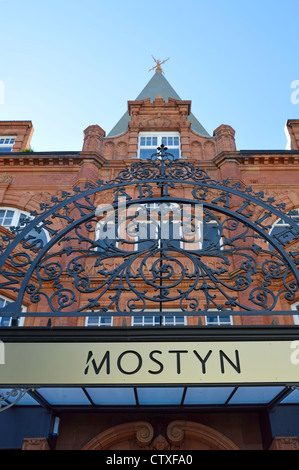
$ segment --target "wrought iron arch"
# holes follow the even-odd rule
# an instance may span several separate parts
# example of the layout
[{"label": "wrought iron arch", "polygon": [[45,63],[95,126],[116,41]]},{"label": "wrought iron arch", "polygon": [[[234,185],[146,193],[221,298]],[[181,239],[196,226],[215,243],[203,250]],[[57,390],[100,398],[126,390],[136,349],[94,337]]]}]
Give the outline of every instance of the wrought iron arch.
[{"label": "wrought iron arch", "polygon": [[[296,247],[299,231],[298,223],[285,211],[285,207],[263,192],[254,193],[251,187],[242,188],[241,183],[219,182],[209,177],[205,171],[186,160],[176,160],[162,146],[149,160],[136,162],[109,181],[100,180],[95,184],[87,183],[84,188],[75,187],[72,192],[63,191],[60,197],[52,197],[52,204],[40,204],[40,213],[32,212],[31,217],[22,222],[22,227],[16,227],[2,236],[0,270],[0,293],[14,300],[0,310],[0,316],[18,317],[23,303],[30,305],[27,316],[90,316],[113,310],[115,315],[151,314],[152,309],[168,310],[175,308],[189,315],[204,315],[210,309],[237,315],[260,311],[261,314],[287,313],[289,304],[294,301],[298,288],[299,275],[298,270],[299,252]],[[155,223],[159,234],[145,243],[118,234],[114,242],[106,242],[104,247],[95,236],[99,222],[98,197],[102,202],[104,194],[108,200],[104,205],[112,209],[110,220],[119,226],[120,208],[124,202],[130,209],[139,204],[148,213],[152,204],[175,204],[180,208],[190,207],[188,222],[190,230],[206,220],[213,220],[221,243],[209,241],[191,249],[188,234],[184,233],[178,245],[174,240],[161,237],[161,219],[148,219],[147,223]],[[272,237],[269,233],[273,220],[281,218],[287,226],[284,232]],[[46,244],[30,235],[32,229],[49,231],[50,239]],[[136,225],[134,211],[123,219],[126,224]],[[203,221],[195,211],[198,207],[203,207]],[[58,218],[64,226],[61,230],[54,224]],[[182,196],[177,191],[185,191]]]}]

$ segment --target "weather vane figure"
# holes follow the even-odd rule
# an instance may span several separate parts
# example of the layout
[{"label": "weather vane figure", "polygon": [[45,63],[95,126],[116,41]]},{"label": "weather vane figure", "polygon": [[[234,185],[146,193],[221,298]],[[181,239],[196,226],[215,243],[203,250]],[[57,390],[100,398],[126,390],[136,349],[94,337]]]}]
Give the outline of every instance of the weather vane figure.
[{"label": "weather vane figure", "polygon": [[161,65],[165,63],[165,62],[169,60],[169,58],[168,58],[163,61],[158,60],[160,59],[155,59],[152,55],[152,57],[154,60],[156,64],[156,65],[149,70],[150,71],[155,70],[156,72],[160,72],[164,73],[161,67]]}]

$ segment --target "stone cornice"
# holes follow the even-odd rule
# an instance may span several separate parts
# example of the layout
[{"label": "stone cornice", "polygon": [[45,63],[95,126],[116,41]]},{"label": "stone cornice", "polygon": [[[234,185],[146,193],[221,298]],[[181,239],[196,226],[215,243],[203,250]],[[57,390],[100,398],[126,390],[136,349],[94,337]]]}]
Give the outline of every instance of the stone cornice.
[{"label": "stone cornice", "polygon": [[220,166],[228,161],[234,161],[239,164],[244,165],[288,165],[293,166],[299,163],[299,151],[277,150],[263,150],[257,151],[245,151],[223,152],[217,155],[212,161],[218,168]]},{"label": "stone cornice", "polygon": [[72,152],[16,152],[0,153],[0,166],[6,167],[9,166],[19,166],[23,167],[28,166],[67,166],[80,165],[88,160],[93,161],[97,166],[101,167],[106,163],[106,159],[102,155],[92,152],[85,152],[76,151]]}]

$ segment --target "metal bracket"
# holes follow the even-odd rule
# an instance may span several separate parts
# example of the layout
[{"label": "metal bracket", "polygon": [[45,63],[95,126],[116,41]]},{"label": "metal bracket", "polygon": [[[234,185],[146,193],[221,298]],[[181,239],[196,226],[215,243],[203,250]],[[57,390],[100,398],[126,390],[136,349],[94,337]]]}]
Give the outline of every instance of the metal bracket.
[{"label": "metal bracket", "polygon": [[[1,393],[0,396],[0,412],[6,411],[8,409],[15,405],[24,397],[27,392],[33,390],[32,388],[14,388],[4,393],[6,394]],[[10,399],[14,399],[11,403],[7,403]]]}]

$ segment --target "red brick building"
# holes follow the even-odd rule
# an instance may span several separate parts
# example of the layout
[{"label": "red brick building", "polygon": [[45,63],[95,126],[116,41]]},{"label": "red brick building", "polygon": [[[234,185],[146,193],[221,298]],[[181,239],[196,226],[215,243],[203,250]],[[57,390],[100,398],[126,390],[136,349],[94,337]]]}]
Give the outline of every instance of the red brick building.
[{"label": "red brick building", "polygon": [[[117,342],[157,345],[161,343],[161,349],[148,352],[152,360],[154,382],[143,378],[134,382],[135,374],[144,363],[140,353],[130,348],[131,366],[123,361],[128,351],[120,349],[117,364],[128,380],[104,382],[101,387],[93,383],[37,383],[28,379],[29,390],[19,403],[0,413],[0,428],[13,430],[0,438],[1,449],[152,449],[224,449],[298,449],[298,428],[299,396],[295,381],[284,377],[278,367],[266,380],[254,376],[249,379],[203,379],[209,356],[194,352],[203,374],[199,381],[179,378],[190,341],[191,348],[206,342],[216,348],[218,342],[249,343],[259,350],[254,341],[296,341],[299,298],[296,278],[299,196],[299,120],[289,120],[286,125],[288,150],[237,151],[234,128],[222,124],[210,135],[192,113],[191,101],[181,100],[159,69],[136,99],[128,102],[128,109],[108,134],[97,124],[85,129],[82,150],[67,152],[38,152],[29,150],[33,127],[32,122],[0,122],[0,230],[3,241],[0,298],[2,310],[0,338],[7,347],[6,357],[16,344],[52,343],[63,356],[63,342],[104,343],[106,354],[92,366],[108,373]],[[116,204],[116,195],[150,205],[170,201],[203,202],[206,233],[194,265],[193,252],[183,263],[185,245],[176,244],[176,256],[163,254],[157,246],[151,253],[152,258],[163,255],[164,268],[157,268],[157,261],[131,259],[137,250],[147,250],[139,239],[124,252],[120,243],[103,247],[98,241],[96,227],[87,213],[103,204]],[[164,166],[169,179],[153,173],[163,167],[140,167],[140,162],[146,162],[164,144],[180,166]],[[168,353],[163,346],[180,343],[183,349],[174,349],[168,357],[174,358],[176,377],[162,379],[158,375],[167,364],[157,358]],[[243,364],[236,355],[220,350],[220,366],[240,375]],[[16,386],[24,387],[26,383],[8,379],[5,371],[0,384],[3,396]],[[28,238],[16,245],[12,242],[15,225],[28,230]],[[33,228],[28,224],[43,211],[47,215]],[[290,228],[280,214],[291,217],[294,225]],[[39,264],[28,275],[36,257],[40,257]],[[11,305],[18,305],[19,315],[15,318],[14,312]],[[14,402],[10,396],[4,402],[4,408]],[[254,353],[240,350],[241,356],[247,357]],[[101,256],[94,262],[96,250],[100,250]],[[91,354],[85,365],[91,370]],[[157,284],[164,279],[166,288]]]}]

